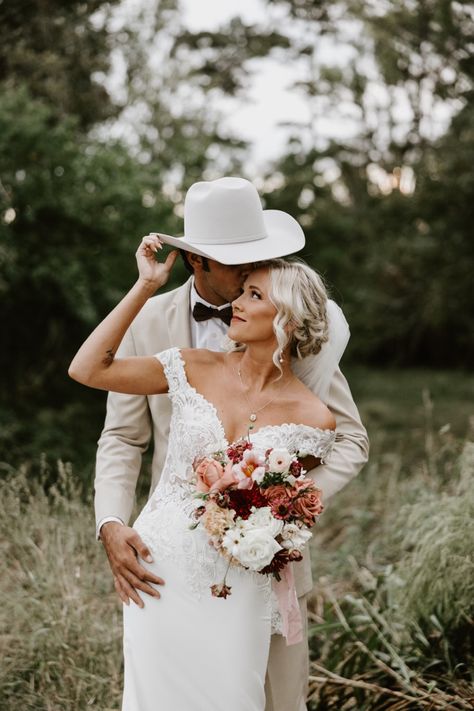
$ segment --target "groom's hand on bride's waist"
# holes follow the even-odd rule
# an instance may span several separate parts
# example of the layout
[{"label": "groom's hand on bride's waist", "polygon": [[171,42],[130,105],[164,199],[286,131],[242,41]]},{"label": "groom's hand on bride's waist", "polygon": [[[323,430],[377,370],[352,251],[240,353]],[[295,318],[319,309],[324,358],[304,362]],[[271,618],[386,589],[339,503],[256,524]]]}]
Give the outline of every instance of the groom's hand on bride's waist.
[{"label": "groom's hand on bride's waist", "polygon": [[106,551],[114,578],[115,589],[121,600],[128,605],[131,599],[140,607],[144,607],[143,601],[137,590],[140,590],[154,597],[159,598],[161,594],[149,584],[164,585],[164,580],[150,572],[139,563],[137,557],[151,563],[152,559],[151,553],[138,534],[134,529],[114,521],[110,521],[103,524],[100,530],[100,538]]}]

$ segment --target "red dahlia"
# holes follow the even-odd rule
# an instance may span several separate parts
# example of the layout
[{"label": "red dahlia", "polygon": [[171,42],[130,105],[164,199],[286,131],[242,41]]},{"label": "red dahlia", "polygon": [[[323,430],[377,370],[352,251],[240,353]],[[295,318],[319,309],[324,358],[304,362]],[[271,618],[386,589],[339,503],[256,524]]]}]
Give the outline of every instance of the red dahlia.
[{"label": "red dahlia", "polygon": [[282,549],[276,553],[273,559],[270,564],[265,567],[259,572],[262,574],[276,574],[277,579],[280,579],[278,574],[291,559],[289,551],[286,549]]},{"label": "red dahlia", "polygon": [[258,508],[268,506],[268,503],[266,499],[261,493],[258,486],[253,486],[252,489],[246,489],[242,490],[236,489],[228,490],[227,492],[229,499],[229,507],[236,511],[236,515],[241,517],[246,520],[250,515],[252,506]]},{"label": "red dahlia", "polygon": [[252,445],[249,441],[245,440],[238,440],[237,442],[230,445],[227,450],[227,455],[234,465],[242,460],[244,452],[249,449],[252,449]]},{"label": "red dahlia", "polygon": [[295,477],[295,479],[299,477],[303,468],[303,465],[297,460],[293,460],[290,465],[289,469],[289,473]]}]

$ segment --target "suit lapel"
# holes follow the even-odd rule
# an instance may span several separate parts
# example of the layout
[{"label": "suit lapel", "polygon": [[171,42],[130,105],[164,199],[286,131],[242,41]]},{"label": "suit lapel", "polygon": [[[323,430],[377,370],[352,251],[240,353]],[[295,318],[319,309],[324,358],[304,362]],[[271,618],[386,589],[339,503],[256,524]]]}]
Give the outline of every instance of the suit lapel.
[{"label": "suit lapel", "polygon": [[172,347],[191,348],[190,311],[190,299],[191,277],[181,288],[177,290],[175,296],[166,313],[169,341]]}]

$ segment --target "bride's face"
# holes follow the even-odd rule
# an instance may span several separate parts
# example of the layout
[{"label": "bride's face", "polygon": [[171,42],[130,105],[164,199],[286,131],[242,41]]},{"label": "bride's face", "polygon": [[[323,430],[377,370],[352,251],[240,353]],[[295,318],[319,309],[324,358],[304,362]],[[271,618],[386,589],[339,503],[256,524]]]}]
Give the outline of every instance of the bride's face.
[{"label": "bride's face", "polygon": [[232,302],[233,316],[228,332],[229,338],[237,342],[246,343],[260,341],[267,341],[276,342],[273,326],[273,320],[277,312],[276,308],[271,301],[269,296],[270,290],[270,278],[269,269],[262,268],[252,271],[244,282],[241,295]]}]

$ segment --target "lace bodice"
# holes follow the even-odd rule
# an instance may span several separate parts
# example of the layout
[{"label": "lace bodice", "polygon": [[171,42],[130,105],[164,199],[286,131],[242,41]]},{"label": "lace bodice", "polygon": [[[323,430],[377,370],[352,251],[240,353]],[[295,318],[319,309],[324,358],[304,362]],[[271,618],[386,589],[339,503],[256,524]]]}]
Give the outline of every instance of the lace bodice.
[{"label": "lace bodice", "polygon": [[[215,407],[188,382],[183,361],[178,348],[172,348],[156,355],[157,359],[162,363],[169,385],[169,396],[172,402],[172,414],[168,452],[163,472],[162,481],[170,471],[186,479],[192,478],[192,464],[196,457],[207,456],[215,452],[226,449],[230,444],[226,438],[223,426]],[[336,434],[331,430],[322,430],[303,425],[286,423],[279,425],[269,425],[252,432],[251,439],[255,449],[285,446],[291,453],[310,454],[324,461],[332,446]]]},{"label": "lace bodice", "polygon": [[[191,514],[199,503],[193,496],[195,490],[193,464],[194,460],[226,449],[230,444],[226,439],[224,428],[215,407],[188,382],[182,357],[178,348],[171,348],[154,356],[162,363],[169,386],[169,394],[172,404],[172,411],[167,455],[159,483],[134,525],[151,550],[163,555],[172,555],[184,563],[188,573],[188,582],[196,594],[201,594],[211,583],[216,581],[224,563],[217,552],[208,545],[206,534],[200,529],[190,530]],[[264,426],[251,434],[251,440],[255,449],[263,452],[270,447],[284,447],[292,453],[317,457],[324,462],[332,447],[335,439],[335,432],[292,423]],[[267,576],[258,576],[263,582]]]}]

